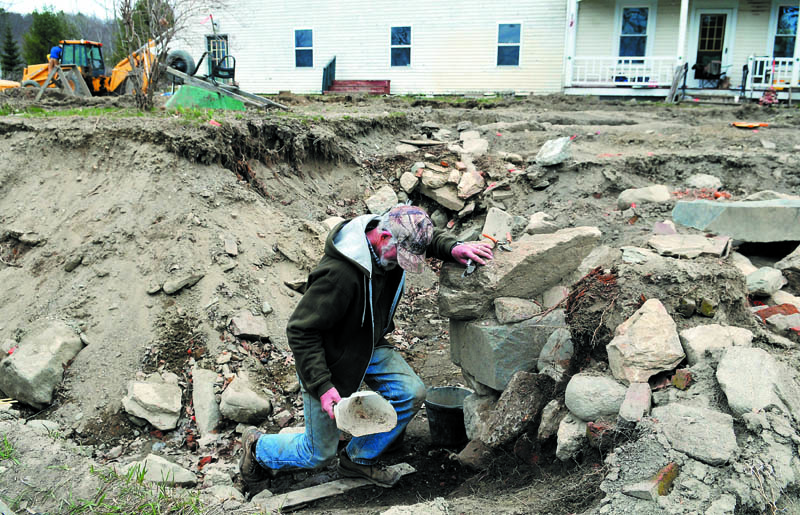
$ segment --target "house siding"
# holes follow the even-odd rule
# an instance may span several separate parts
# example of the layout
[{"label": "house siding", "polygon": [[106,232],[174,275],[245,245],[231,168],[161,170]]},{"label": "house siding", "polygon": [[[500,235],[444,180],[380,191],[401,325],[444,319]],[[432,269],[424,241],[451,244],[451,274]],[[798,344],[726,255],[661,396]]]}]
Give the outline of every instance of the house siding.
[{"label": "house siding", "polygon": [[[324,66],[335,56],[337,80],[391,80],[391,93],[461,93],[491,91],[546,93],[559,92],[562,87],[566,2],[562,0],[511,1],[500,4],[471,1],[444,3],[416,0],[402,2],[341,0],[332,2],[307,1],[239,2],[219,12],[212,11],[220,33],[228,35],[230,52],[236,59],[238,81],[243,89],[259,93],[275,93],[284,90],[300,93],[319,93]],[[497,67],[496,63],[498,23],[522,23],[521,64],[517,67]],[[391,26],[411,26],[411,67],[390,67],[390,30]],[[201,26],[202,15],[184,31],[172,47],[186,49],[197,61],[205,50],[205,36],[211,33],[210,23]],[[314,68],[294,68],[293,30],[299,28],[313,29]]]},{"label": "house siding", "polygon": [[[703,8],[734,9],[734,39],[732,43],[733,53],[732,64],[727,71],[732,86],[738,87],[742,80],[742,68],[747,62],[749,55],[770,55],[772,43],[769,39],[772,2],[768,0],[704,0],[690,2],[686,47],[687,54],[690,50],[692,38],[696,37],[697,29],[694,24],[695,9],[699,7]],[[576,41],[576,56],[581,57],[614,56],[616,49],[616,38],[615,15],[617,2],[613,0],[584,0],[579,3],[578,30]],[[680,2],[675,0],[658,0],[656,10],[656,24],[650,56],[676,56],[677,50],[680,9]],[[694,64],[695,56],[685,56],[690,66]]]}]

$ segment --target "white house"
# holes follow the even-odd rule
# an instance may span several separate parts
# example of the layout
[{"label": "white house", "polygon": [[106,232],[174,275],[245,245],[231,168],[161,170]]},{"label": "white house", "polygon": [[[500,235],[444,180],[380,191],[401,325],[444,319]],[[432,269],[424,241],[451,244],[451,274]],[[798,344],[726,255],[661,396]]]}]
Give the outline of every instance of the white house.
[{"label": "white house", "polygon": [[739,94],[743,89],[748,96],[760,96],[765,88],[773,87],[786,94],[790,87],[797,88],[800,69],[800,45],[795,44],[797,35],[798,0],[581,0],[566,0],[568,4],[567,43],[565,62],[565,89],[567,93],[621,94],[620,90],[629,89],[631,94],[663,96],[665,89],[671,86],[676,64],[687,68],[686,87],[695,92],[710,89],[719,94]]},{"label": "white house", "polygon": [[[236,77],[242,88],[256,93],[276,93],[285,89],[297,93],[321,93],[326,68],[335,57],[335,79],[342,81],[390,81],[391,94],[503,92],[665,96],[672,85],[677,65],[687,70],[685,85],[692,92],[711,90],[718,94],[760,96],[765,88],[774,87],[785,97],[790,88],[800,87],[800,45],[796,44],[799,0],[508,0],[502,3],[468,0],[445,2],[410,0],[402,2],[351,0],[314,1],[310,0],[259,2],[244,0],[212,13],[214,25],[203,14],[180,36],[196,61],[207,51],[217,59],[228,53],[236,58]],[[199,73],[207,73],[205,62]]]},{"label": "white house", "polygon": [[[564,0],[512,0],[501,2],[474,0],[444,2],[433,0],[388,1],[384,0],[285,0],[264,2],[244,0],[233,3],[223,11],[211,13],[217,25],[218,40],[213,37],[211,22],[202,23],[206,15],[199,16],[181,36],[196,62],[206,50],[235,55],[237,80],[242,88],[257,93],[276,93],[284,89],[299,93],[321,93],[324,67],[335,57],[335,79],[340,80],[390,80],[391,94],[424,93],[440,94],[497,91],[552,93],[562,90],[566,5]],[[204,67],[197,73],[207,73]]]}]

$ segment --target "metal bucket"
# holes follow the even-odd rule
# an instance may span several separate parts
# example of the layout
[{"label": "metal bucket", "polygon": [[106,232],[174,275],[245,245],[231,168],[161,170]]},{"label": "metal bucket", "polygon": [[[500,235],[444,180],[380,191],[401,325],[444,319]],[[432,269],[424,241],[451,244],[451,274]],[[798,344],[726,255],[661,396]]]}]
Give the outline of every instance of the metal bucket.
[{"label": "metal bucket", "polygon": [[449,387],[432,387],[428,389],[427,397],[425,402],[432,442],[434,446],[449,448],[461,446],[467,442],[463,410],[463,400],[473,392],[464,388],[447,386]]}]

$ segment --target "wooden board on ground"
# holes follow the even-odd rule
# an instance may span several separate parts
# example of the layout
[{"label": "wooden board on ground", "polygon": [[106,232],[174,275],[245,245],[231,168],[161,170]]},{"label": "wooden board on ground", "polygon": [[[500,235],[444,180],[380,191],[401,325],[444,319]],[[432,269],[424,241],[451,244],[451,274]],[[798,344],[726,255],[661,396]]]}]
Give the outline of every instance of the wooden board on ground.
[{"label": "wooden board on ground", "polygon": [[418,146],[426,146],[441,145],[446,143],[442,141],[430,140],[419,140],[401,139],[399,143],[403,143]]},{"label": "wooden board on ground", "polygon": [[[258,507],[266,512],[275,511],[289,511],[311,502],[343,493],[356,488],[372,485],[367,479],[346,478],[333,481],[319,485],[268,497],[261,502],[257,502]],[[416,472],[414,468],[406,463],[401,463],[387,467],[403,476]]]}]

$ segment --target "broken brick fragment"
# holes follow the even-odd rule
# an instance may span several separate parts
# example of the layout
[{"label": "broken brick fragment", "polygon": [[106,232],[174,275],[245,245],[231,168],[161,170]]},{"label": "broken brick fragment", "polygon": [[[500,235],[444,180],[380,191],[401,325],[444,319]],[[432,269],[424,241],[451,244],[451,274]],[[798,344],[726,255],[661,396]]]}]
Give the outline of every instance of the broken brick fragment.
[{"label": "broken brick fragment", "polygon": [[610,440],[613,440],[613,435],[615,428],[612,424],[604,421],[597,421],[595,422],[588,422],[586,428],[586,436],[588,441],[591,446],[599,449]]},{"label": "broken brick fragment", "polygon": [[679,467],[677,463],[671,462],[660,470],[654,479],[658,486],[658,494],[661,496],[667,495],[671,489],[674,481],[678,475]]},{"label": "broken brick fragment", "polygon": [[770,317],[777,314],[786,315],[798,314],[799,312],[796,306],[792,304],[785,303],[785,304],[776,305],[776,306],[767,307],[756,312],[755,314],[761,318],[764,322]]},{"label": "broken brick fragment", "polygon": [[674,374],[671,381],[673,386],[681,390],[686,390],[692,382],[692,373],[687,369],[678,369]]}]

